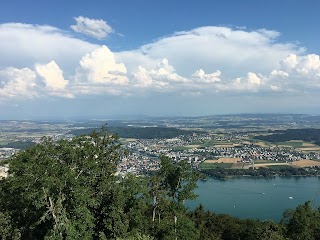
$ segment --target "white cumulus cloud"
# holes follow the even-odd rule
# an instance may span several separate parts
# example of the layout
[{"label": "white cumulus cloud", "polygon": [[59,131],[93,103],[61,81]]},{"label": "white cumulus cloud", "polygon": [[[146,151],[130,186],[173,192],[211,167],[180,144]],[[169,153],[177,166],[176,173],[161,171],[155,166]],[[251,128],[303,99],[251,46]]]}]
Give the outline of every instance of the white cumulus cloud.
[{"label": "white cumulus cloud", "polygon": [[127,69],[123,63],[117,63],[112,52],[105,46],[101,46],[101,47],[87,54],[81,58],[80,63],[80,68],[76,69],[78,73],[76,77],[78,81],[87,81],[92,83],[109,84],[118,84],[122,85],[127,84],[128,80],[127,75],[126,77]]},{"label": "white cumulus cloud", "polygon": [[282,90],[298,92],[309,90],[317,90],[320,86],[320,56],[315,54],[302,55],[290,54],[280,62],[280,68],[272,71],[268,79],[269,82],[274,85],[277,86],[277,90],[282,89]]},{"label": "white cumulus cloud", "polygon": [[280,92],[289,92],[300,93],[304,92],[309,91],[319,90],[320,86],[320,56],[315,54],[302,55],[290,54],[289,55],[280,61],[279,60],[278,68],[273,70],[267,75],[258,74],[250,72],[248,73],[247,77],[242,77],[236,78],[231,86],[238,86],[239,89],[250,89],[261,90],[265,91],[269,89],[270,90]]},{"label": "white cumulus cloud", "polygon": [[264,83],[262,77],[257,75],[257,74],[249,71],[245,77],[239,77],[231,81],[230,84],[225,84],[224,86],[224,90],[228,90],[242,91],[250,91],[248,92],[254,91],[254,92],[259,90]]},{"label": "white cumulus cloud", "polygon": [[89,36],[100,40],[105,39],[108,35],[109,34],[113,32],[113,30],[111,26],[107,24],[107,22],[101,19],[91,19],[86,17],[80,16],[79,17],[75,17],[76,25],[72,25],[69,27],[75,31]]},{"label": "white cumulus cloud", "polygon": [[197,82],[210,83],[218,82],[220,81],[220,77],[221,73],[218,69],[217,71],[210,74],[206,74],[204,70],[202,69],[200,69],[196,71],[192,76]]},{"label": "white cumulus cloud", "polygon": [[46,86],[46,90],[52,95],[54,95],[66,97],[72,97],[74,96],[65,89],[68,84],[68,80],[64,80],[63,73],[59,66],[54,62],[56,61],[51,61],[51,62],[45,65],[43,65],[37,64],[35,68],[37,73],[43,80]]},{"label": "white cumulus cloud", "polygon": [[14,68],[7,68],[0,71],[0,100],[5,102],[17,99],[29,99],[37,96],[36,86],[37,88],[36,79],[36,74],[31,69],[27,68],[20,69]]},{"label": "white cumulus cloud", "polygon": [[169,64],[168,60],[165,57],[156,67],[155,69],[147,69],[141,66],[139,66],[138,71],[134,72],[133,75],[133,84],[139,87],[145,87],[154,88],[163,91],[166,89],[171,89],[175,88],[176,85],[182,84],[188,82],[188,79],[185,78],[175,73],[175,70],[173,66]]},{"label": "white cumulus cloud", "polygon": [[290,54],[282,60],[280,61],[280,65],[283,70],[286,71],[290,71],[296,67],[298,63],[297,56],[296,54]]}]

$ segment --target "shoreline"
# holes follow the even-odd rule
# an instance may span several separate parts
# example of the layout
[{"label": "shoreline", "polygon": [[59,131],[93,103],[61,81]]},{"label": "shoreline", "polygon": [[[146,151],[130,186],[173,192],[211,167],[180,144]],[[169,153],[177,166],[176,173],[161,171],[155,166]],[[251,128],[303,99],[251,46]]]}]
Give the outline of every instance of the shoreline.
[{"label": "shoreline", "polygon": [[[227,175],[223,177],[219,177],[205,173],[203,173],[207,176],[205,177],[209,177],[217,179],[224,180],[240,178],[247,178],[264,179],[268,179],[278,177],[288,177],[286,178],[293,177],[320,177],[320,175],[319,174],[315,175],[280,175],[279,174],[270,176],[261,176],[243,175]],[[207,179],[201,179],[201,181],[207,181]]]}]

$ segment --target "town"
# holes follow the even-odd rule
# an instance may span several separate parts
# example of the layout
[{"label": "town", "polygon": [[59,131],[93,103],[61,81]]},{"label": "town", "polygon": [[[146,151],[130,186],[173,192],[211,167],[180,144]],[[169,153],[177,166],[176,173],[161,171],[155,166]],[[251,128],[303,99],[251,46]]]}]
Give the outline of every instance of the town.
[{"label": "town", "polygon": [[[305,167],[320,165],[320,147],[315,142],[305,141],[301,139],[295,139],[279,142],[270,142],[259,139],[259,136],[269,136],[271,131],[282,129],[301,128],[313,128],[317,129],[320,125],[319,121],[306,115],[266,115],[252,116],[241,115],[229,116],[217,116],[198,118],[193,118],[137,120],[131,121],[126,120],[110,121],[110,126],[122,126],[122,132],[127,133],[129,129],[133,135],[121,136],[119,140],[126,153],[120,158],[117,174],[122,175],[129,173],[139,175],[159,169],[159,157],[165,155],[176,161],[186,161],[195,169],[209,168],[218,166],[236,169],[244,169],[266,167],[273,165],[287,165]],[[71,139],[78,131],[95,129],[99,130],[99,126],[103,125],[102,121],[63,122],[3,121],[0,124],[1,128],[0,137],[0,161],[7,160],[16,153],[42,141],[42,137],[49,137],[54,140],[65,139]],[[8,165],[1,167],[2,176],[8,169]],[[169,130],[167,135],[163,135],[163,130]],[[144,130],[143,135],[139,135],[140,131]],[[152,135],[157,131],[162,134]]]},{"label": "town", "polygon": [[248,169],[253,163],[268,162],[283,162],[288,163],[301,160],[320,160],[320,148],[313,148],[318,151],[303,151],[295,149],[289,146],[277,146],[273,144],[268,144],[260,142],[248,142],[248,134],[232,134],[220,136],[215,134],[195,134],[191,136],[181,136],[169,139],[129,139],[122,146],[129,151],[129,155],[121,159],[118,169],[119,173],[124,174],[128,172],[140,174],[146,171],[154,170],[159,167],[159,163],[158,158],[162,155],[167,156],[177,161],[187,161],[193,168],[199,168],[202,163],[207,160],[216,160],[222,158],[233,158],[240,162],[246,163]]}]

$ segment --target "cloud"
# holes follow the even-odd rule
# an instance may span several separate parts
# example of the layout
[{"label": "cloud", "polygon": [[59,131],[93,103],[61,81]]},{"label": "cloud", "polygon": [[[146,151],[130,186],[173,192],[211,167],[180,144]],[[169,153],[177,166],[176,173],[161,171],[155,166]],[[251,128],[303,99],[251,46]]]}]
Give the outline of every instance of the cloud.
[{"label": "cloud", "polygon": [[289,80],[288,81],[288,85],[289,83],[291,88],[304,89],[311,89],[320,87],[320,56],[315,54],[311,54],[300,56],[293,54],[291,54],[280,62],[280,70],[284,72]]},{"label": "cloud", "polygon": [[113,30],[110,25],[109,25],[104,21],[100,19],[90,19],[86,17],[80,16],[74,18],[76,22],[76,25],[71,25],[70,28],[74,30],[76,32],[81,33],[99,40],[105,39],[108,35],[109,34],[113,32]]},{"label": "cloud", "polygon": [[[248,73],[247,77],[236,78],[230,86],[231,87],[233,86],[243,90],[260,90],[265,91],[269,90],[277,92],[288,93],[301,93],[306,91],[310,91],[319,90],[320,86],[320,56],[315,54],[311,54],[299,56],[295,54],[290,54],[280,61],[277,69],[272,70],[269,74],[265,75],[252,73]],[[229,88],[227,85],[225,89]]]},{"label": "cloud", "polygon": [[297,55],[295,54],[289,54],[287,57],[280,61],[281,70],[282,68],[285,71],[290,71],[296,67],[298,63],[297,59]]},{"label": "cloud", "polygon": [[152,43],[144,45],[141,48],[130,51],[115,53],[117,58],[121,59],[128,68],[129,72],[134,71],[134,66],[143,66],[147,58],[152,65],[166,57],[180,75],[189,76],[199,69],[204,69],[211,71],[214,69],[219,69],[227,77],[232,79],[250,72],[258,72],[262,74],[267,74],[278,67],[278,63],[287,56],[292,53],[298,55],[303,53],[304,49],[296,45],[289,43],[282,43],[278,41],[279,33],[275,31],[262,29],[263,30],[248,31],[224,27],[208,26],[181,32],[174,33],[173,35],[164,37]]},{"label": "cloud", "polygon": [[220,77],[221,73],[218,69],[217,71],[210,74],[206,74],[204,70],[203,69],[199,69],[192,75],[193,79],[194,79],[198,82],[207,83],[210,83],[208,84],[218,82],[220,81]]},{"label": "cloud", "polygon": [[310,54],[299,58],[298,65],[296,66],[296,70],[298,74],[299,73],[305,76],[314,77],[320,77],[320,64],[319,55],[314,54]]},{"label": "cloud", "polygon": [[[303,49],[293,44],[283,43],[278,42],[279,32],[264,29],[252,31],[222,27],[207,27],[197,28],[189,31],[179,32],[133,50],[120,52],[111,52],[107,46],[99,46],[72,37],[70,33],[50,26],[42,26],[26,24],[10,23],[12,24],[0,24],[0,38],[5,40],[0,42],[0,54],[4,55],[0,60],[0,67],[2,74],[1,90],[4,96],[8,96],[12,99],[24,96],[31,98],[61,97],[66,98],[81,98],[89,95],[93,98],[98,95],[147,95],[173,93],[178,95],[207,96],[222,96],[232,93],[237,95],[264,93],[286,93],[319,90],[320,64],[319,55],[314,54],[304,55]],[[13,72],[13,68],[17,72],[22,71],[18,77],[9,77],[4,72]],[[12,68],[5,66],[12,63]],[[9,63],[3,60],[7,58]],[[18,66],[29,66],[24,68]]]},{"label": "cloud", "polygon": [[256,91],[264,84],[263,81],[262,77],[259,77],[256,73],[250,72],[248,72],[246,76],[247,77],[240,77],[233,80],[230,85],[226,85],[225,89],[232,90],[251,91]]},{"label": "cloud", "polygon": [[19,100],[29,99],[37,97],[37,93],[36,88],[37,87],[36,80],[36,74],[31,69],[27,68],[20,69],[14,68],[7,68],[0,71],[0,100],[5,102],[14,100],[18,99]]},{"label": "cloud", "polygon": [[209,74],[205,73],[203,69],[198,70],[190,76],[182,76],[178,74],[173,66],[169,64],[169,60],[165,58],[157,64],[155,68],[145,68],[140,65],[138,70],[132,74],[132,80],[130,83],[130,87],[135,88],[135,92],[143,90],[150,92],[154,91],[159,92],[175,92],[179,94],[186,95],[184,94],[200,95],[203,93],[207,93],[211,91],[215,91],[220,87],[216,84],[220,82],[220,78],[221,72],[218,70],[214,72]]},{"label": "cloud", "polygon": [[8,67],[22,68],[26,67],[33,68],[34,64],[39,63],[47,63],[53,60],[63,69],[65,73],[69,74],[74,70],[78,63],[80,58],[85,54],[92,51],[99,46],[73,37],[68,33],[52,26],[15,23],[7,23],[5,24],[0,24],[0,69]]},{"label": "cloud", "polygon": [[101,46],[101,47],[89,53],[82,57],[79,63],[80,65],[77,70],[76,81],[81,82],[89,82],[93,84],[115,84],[124,85],[128,83],[128,79],[126,75],[127,71],[126,66],[122,63],[117,63],[112,52],[105,46]]},{"label": "cloud", "polygon": [[257,74],[250,72],[247,75],[247,76],[246,80],[248,84],[259,85],[261,85],[262,81],[261,78],[258,77]]},{"label": "cloud", "polygon": [[65,89],[68,84],[68,80],[64,79],[62,70],[59,67],[54,61],[51,61],[51,62],[45,65],[43,65],[37,64],[35,68],[38,75],[42,78],[44,83],[45,83],[45,87],[49,94],[52,95],[66,97],[71,98],[74,96]]},{"label": "cloud", "polygon": [[36,65],[36,70],[38,74],[42,77],[45,83],[47,88],[54,90],[60,89],[64,89],[68,83],[68,81],[64,79],[62,71],[57,64],[53,61],[52,61],[46,65]]},{"label": "cloud", "polygon": [[172,65],[170,65],[168,61],[165,57],[157,66],[155,69],[147,69],[141,66],[139,66],[139,70],[137,72],[133,73],[133,83],[138,87],[145,87],[154,88],[163,91],[166,89],[171,88],[171,89],[175,87],[175,85],[185,83],[189,80],[175,73],[175,70]]}]

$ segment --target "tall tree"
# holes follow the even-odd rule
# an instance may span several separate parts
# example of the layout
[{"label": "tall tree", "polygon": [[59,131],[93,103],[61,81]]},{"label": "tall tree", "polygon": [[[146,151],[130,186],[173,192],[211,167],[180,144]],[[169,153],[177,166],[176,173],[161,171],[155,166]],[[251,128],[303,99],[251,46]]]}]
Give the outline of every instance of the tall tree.
[{"label": "tall tree", "polygon": [[87,239],[98,238],[102,233],[109,238],[125,236],[130,229],[130,220],[131,208],[126,207],[128,203],[136,193],[126,186],[126,181],[119,181],[115,175],[118,162],[122,152],[116,136],[102,131],[102,133],[94,133],[89,136],[76,137],[71,140],[61,140],[56,142],[49,138],[44,138],[41,143],[17,154],[10,160],[10,169],[8,178],[0,182],[1,187],[0,198],[0,212],[7,213],[11,222],[13,229],[19,230],[22,239]]},{"label": "tall tree", "polygon": [[292,210],[288,210],[284,212],[282,221],[281,222],[286,225],[287,235],[290,239],[297,240],[299,239],[310,240],[320,239],[320,209],[313,209],[310,201],[309,201],[302,205],[299,205],[296,209]]},{"label": "tall tree", "polygon": [[193,191],[197,186],[196,182],[200,177],[199,173],[194,170],[184,161],[176,162],[165,156],[161,157],[160,169],[152,178],[150,182],[150,188],[153,199],[152,214],[153,227],[157,238],[162,239],[194,239],[198,238],[199,234],[198,230],[195,228],[194,223],[187,216],[187,210],[184,205],[185,200],[191,199],[195,199],[197,195]]}]

